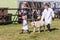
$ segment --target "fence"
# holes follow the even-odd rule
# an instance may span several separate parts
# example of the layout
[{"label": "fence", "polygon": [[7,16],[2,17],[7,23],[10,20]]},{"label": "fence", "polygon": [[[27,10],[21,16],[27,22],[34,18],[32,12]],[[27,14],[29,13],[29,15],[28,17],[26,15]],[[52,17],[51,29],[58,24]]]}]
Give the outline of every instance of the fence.
[{"label": "fence", "polygon": [[[16,8],[0,8],[0,24],[4,24],[13,23],[22,23],[22,21],[20,11],[22,9]],[[8,14],[8,10],[17,10],[15,14],[14,15],[12,14]],[[57,15],[60,19],[60,11],[58,10],[58,15]],[[60,8],[55,8],[54,11],[56,9],[60,9]],[[31,19],[33,18],[29,19],[27,20],[33,20]],[[33,16],[32,14],[31,18]],[[30,7],[29,9],[31,9]]]}]

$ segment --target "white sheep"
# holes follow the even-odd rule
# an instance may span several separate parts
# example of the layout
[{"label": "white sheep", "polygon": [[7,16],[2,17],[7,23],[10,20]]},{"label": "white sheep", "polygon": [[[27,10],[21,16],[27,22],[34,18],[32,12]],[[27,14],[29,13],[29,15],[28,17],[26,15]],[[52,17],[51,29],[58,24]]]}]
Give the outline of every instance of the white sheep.
[{"label": "white sheep", "polygon": [[34,27],[33,33],[34,31],[35,33],[36,28],[38,28],[38,32],[40,32],[42,26],[43,28],[44,26],[44,32],[45,30],[45,26],[44,21],[33,21],[32,23],[31,21],[31,26]]}]

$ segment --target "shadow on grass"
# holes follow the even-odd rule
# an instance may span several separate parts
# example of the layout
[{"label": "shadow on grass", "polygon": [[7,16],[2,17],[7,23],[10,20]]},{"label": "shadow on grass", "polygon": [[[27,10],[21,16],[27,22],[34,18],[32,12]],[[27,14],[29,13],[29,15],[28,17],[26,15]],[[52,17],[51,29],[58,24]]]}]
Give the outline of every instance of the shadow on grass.
[{"label": "shadow on grass", "polygon": [[[51,32],[56,30],[60,30],[57,28],[51,28]],[[44,30],[41,30],[42,33]],[[49,29],[45,30],[48,31],[48,30]]]},{"label": "shadow on grass", "polygon": [[[57,28],[51,28],[51,32],[56,30],[60,30]],[[30,30],[30,33],[34,32],[32,31],[34,30]],[[44,32],[44,30],[40,30],[40,32]],[[49,30],[45,30],[45,32],[47,31]],[[39,31],[34,31],[37,32]]]},{"label": "shadow on grass", "polygon": [[[56,30],[60,30],[57,28],[51,28],[51,32]],[[40,32],[44,32],[44,30],[40,30]],[[45,32],[49,30],[48,29],[46,30],[45,31]],[[33,32],[32,30],[31,32]],[[36,32],[38,32],[37,30]]]},{"label": "shadow on grass", "polygon": [[60,30],[57,28],[51,28],[51,31]]}]

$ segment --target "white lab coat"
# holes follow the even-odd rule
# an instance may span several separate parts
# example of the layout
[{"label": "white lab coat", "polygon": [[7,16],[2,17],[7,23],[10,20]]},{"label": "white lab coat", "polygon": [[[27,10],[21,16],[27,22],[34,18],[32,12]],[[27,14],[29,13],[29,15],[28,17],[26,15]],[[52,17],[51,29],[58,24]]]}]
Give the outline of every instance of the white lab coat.
[{"label": "white lab coat", "polygon": [[28,25],[27,20],[23,20],[23,25],[22,29],[24,30],[28,30]]},{"label": "white lab coat", "polygon": [[45,9],[44,8],[44,12],[43,10],[41,21],[44,19],[45,19],[45,25],[51,24],[52,22],[52,18],[54,17],[54,13],[53,9],[49,8],[47,9],[49,10]]}]

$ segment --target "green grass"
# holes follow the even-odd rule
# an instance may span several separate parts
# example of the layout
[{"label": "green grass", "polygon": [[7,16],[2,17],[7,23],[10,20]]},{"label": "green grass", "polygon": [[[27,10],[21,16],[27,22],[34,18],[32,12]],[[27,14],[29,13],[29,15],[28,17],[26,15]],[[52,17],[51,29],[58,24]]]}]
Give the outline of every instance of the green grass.
[{"label": "green grass", "polygon": [[[26,33],[22,34],[18,34],[22,31],[21,30],[22,25],[20,24],[14,24],[4,25],[0,25],[0,40],[60,40],[60,20],[59,19],[55,19],[55,22],[54,20],[51,26],[51,29],[56,28],[56,30],[51,31],[53,32],[47,32],[49,31],[38,33],[39,32],[34,33],[32,32],[29,34]],[[31,32],[33,29],[30,25],[29,23],[29,28]],[[46,28],[46,30],[47,30],[47,29]]]}]

